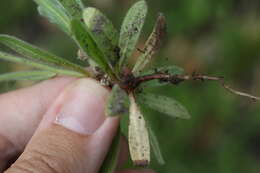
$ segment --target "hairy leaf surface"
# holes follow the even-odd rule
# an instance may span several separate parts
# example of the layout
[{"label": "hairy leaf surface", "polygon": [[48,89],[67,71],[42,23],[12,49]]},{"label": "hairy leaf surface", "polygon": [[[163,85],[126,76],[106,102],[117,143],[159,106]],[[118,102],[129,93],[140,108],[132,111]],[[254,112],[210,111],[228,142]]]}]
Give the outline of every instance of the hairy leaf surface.
[{"label": "hairy leaf surface", "polygon": [[84,53],[90,58],[105,72],[106,72],[111,75],[112,73],[112,71],[105,58],[102,52],[98,47],[96,43],[92,37],[89,30],[87,28],[80,20],[74,19],[71,23],[71,29],[79,46]]},{"label": "hairy leaf surface", "polygon": [[0,42],[5,45],[12,49],[18,53],[29,58],[52,64],[63,67],[70,70],[73,70],[86,75],[87,76],[89,76],[88,72],[82,67],[67,60],[63,58],[61,58],[48,52],[34,46],[28,43],[16,38],[11,36],[5,35],[0,34]]},{"label": "hairy leaf surface", "polygon": [[109,62],[112,66],[115,66],[119,59],[120,54],[119,56],[120,51],[118,46],[119,34],[117,30],[115,28],[110,20],[102,13],[97,9],[95,8],[89,7],[84,10],[83,15],[83,16],[85,23],[89,29],[93,39],[94,39],[97,44],[99,48],[107,58]]},{"label": "hairy leaf surface", "polygon": [[127,93],[117,85],[114,85],[112,91],[111,91],[106,103],[105,112],[107,116],[119,116],[124,114],[128,112],[129,106],[129,101]]},{"label": "hairy leaf surface", "polygon": [[166,163],[165,162],[162,154],[160,148],[159,143],[155,134],[151,128],[152,127],[148,127],[148,128],[150,143],[152,150],[155,156],[157,161],[158,161],[158,163],[162,165]]},{"label": "hairy leaf surface", "polygon": [[148,131],[146,125],[146,123],[142,114],[139,107],[138,106],[134,97],[131,93],[129,97],[130,101],[130,112],[128,134],[128,138],[130,154],[131,158],[136,166],[146,166],[149,164],[150,160],[150,147]]},{"label": "hairy leaf surface", "polygon": [[72,17],[81,18],[82,16],[82,12],[84,8],[84,6],[82,2],[80,1],[82,0],[58,0],[63,6]]},{"label": "hairy leaf surface", "polygon": [[49,19],[50,21],[51,22],[56,24],[65,32],[70,35],[70,23],[71,17],[61,3],[57,0],[34,0],[38,5],[38,10],[41,15]]},{"label": "hairy leaf surface", "polygon": [[161,14],[159,14],[156,23],[152,32],[145,44],[145,46],[141,56],[139,56],[139,57],[132,71],[133,71],[134,74],[137,74],[141,72],[150,61],[151,61],[152,57],[155,53],[160,47],[162,40],[166,33],[166,22],[165,17]]},{"label": "hairy leaf surface", "polygon": [[147,12],[147,6],[146,1],[142,0],[133,5],[128,12],[125,18],[121,27],[119,43],[119,46],[121,50],[120,53],[120,58],[119,67],[123,67],[122,66],[128,57],[129,58],[132,54],[136,47],[136,45],[143,27],[145,20]]},{"label": "hairy leaf surface", "polygon": [[79,77],[83,77],[86,75],[82,75],[84,74],[78,72],[65,69],[64,69],[61,67],[57,66],[53,64],[46,63],[22,57],[18,57],[4,52],[0,52],[0,59],[5,60],[11,62],[23,64],[40,69],[53,72],[61,75],[65,75]]},{"label": "hairy leaf surface", "polygon": [[190,115],[186,108],[181,104],[177,101],[175,99],[164,96],[157,95],[149,93],[143,93],[138,95],[138,98],[140,102],[157,111],[165,114],[170,116],[174,118],[189,119],[190,117]]},{"label": "hairy leaf surface", "polygon": [[47,71],[22,71],[20,72],[13,72],[2,74],[0,76],[0,82],[7,81],[12,81],[29,80],[45,80],[56,76],[56,73],[51,72]]}]

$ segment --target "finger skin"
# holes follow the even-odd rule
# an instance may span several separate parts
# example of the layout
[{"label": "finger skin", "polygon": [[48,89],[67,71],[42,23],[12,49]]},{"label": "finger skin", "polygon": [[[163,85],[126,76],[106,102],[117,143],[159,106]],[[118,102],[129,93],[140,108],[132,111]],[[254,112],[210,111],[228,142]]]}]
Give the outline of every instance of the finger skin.
[{"label": "finger skin", "polygon": [[19,153],[15,148],[11,142],[5,137],[1,135],[0,136],[0,172],[2,172],[9,167],[9,166],[13,160],[13,157],[14,155],[18,155]]},{"label": "finger skin", "polygon": [[18,172],[25,173],[33,172],[42,173],[52,173],[60,172],[69,173],[74,169],[82,167],[83,163],[79,161],[83,161],[85,156],[85,151],[82,151],[85,145],[85,140],[86,136],[75,133],[58,125],[51,125],[51,127],[45,130],[41,131],[38,135],[33,137],[23,153],[15,163],[5,173],[14,173]]},{"label": "finger skin", "polygon": [[0,95],[0,108],[1,112],[0,121],[0,134],[6,137],[17,149],[22,150],[31,137],[35,130],[38,126],[43,116],[47,109],[52,103],[59,94],[64,88],[64,87],[76,79],[70,78],[63,78],[57,78],[43,82],[34,86],[14,91]]},{"label": "finger skin", "polygon": [[63,89],[70,83],[75,80],[74,78],[64,77],[60,77],[45,81],[28,88],[21,89],[3,94],[0,95],[0,108],[1,112],[0,119],[0,172],[5,169],[9,167],[16,159],[21,153],[32,136],[39,124],[44,114],[48,108]]},{"label": "finger skin", "polygon": [[[117,118],[113,118],[105,121],[101,127],[93,135],[83,135],[75,132],[56,124],[52,124],[45,129],[42,129],[33,137],[23,153],[11,168],[7,170],[7,173],[11,173],[22,172],[20,173],[37,172],[39,173],[44,172],[49,173],[53,172],[57,173],[58,172],[84,172],[93,173],[97,172],[103,161],[118,127],[119,119]],[[148,171],[126,170],[121,173],[125,173],[152,172]],[[7,139],[0,146],[12,146]],[[123,149],[121,158],[125,158],[128,149]],[[27,96],[27,91],[23,91]],[[41,115],[39,119],[43,119]],[[50,106],[46,106],[47,109]]]},{"label": "finger skin", "polygon": [[[95,81],[88,79],[81,79],[81,82],[73,82],[72,87],[70,86],[64,90],[51,106],[44,117],[39,127],[31,139],[25,150],[19,158],[5,173],[27,173],[31,172],[44,173],[81,173],[85,172],[92,173],[97,173],[110,147],[112,140],[116,133],[119,123],[119,118],[115,117],[111,118],[106,118],[103,111],[106,97],[109,91],[102,87]],[[82,131],[78,131],[77,127],[86,126],[85,123],[95,130],[90,134],[91,129],[85,128],[86,132]],[[72,125],[67,123],[69,122],[57,121],[56,116],[60,121],[63,117],[70,120],[74,119]],[[74,126],[79,117],[81,121],[79,126]],[[102,116],[101,121],[103,122],[97,121],[96,116]],[[99,124],[99,127],[93,126],[90,122]],[[102,115],[96,108],[102,108]],[[86,122],[81,118],[85,118]]]}]

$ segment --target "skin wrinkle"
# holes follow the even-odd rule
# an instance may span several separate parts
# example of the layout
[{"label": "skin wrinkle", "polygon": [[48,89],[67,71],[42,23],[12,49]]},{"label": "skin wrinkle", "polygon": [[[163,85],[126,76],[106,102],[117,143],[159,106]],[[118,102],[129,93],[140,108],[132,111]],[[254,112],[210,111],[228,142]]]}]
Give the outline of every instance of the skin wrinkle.
[{"label": "skin wrinkle", "polygon": [[22,173],[33,173],[33,171],[31,171],[28,167],[21,165],[14,165],[13,167],[12,165],[12,170],[16,172],[20,171],[18,172]]},{"label": "skin wrinkle", "polygon": [[[19,165],[27,168],[31,168],[33,173],[34,172],[36,171],[39,172],[45,172],[58,173],[57,168],[54,167],[51,163],[53,160],[50,156],[40,152],[36,153],[36,151],[35,151],[30,154],[34,156],[34,157],[30,159],[26,160],[26,159],[19,161]],[[34,166],[37,165],[37,167]],[[27,164],[28,166],[25,165]]]},{"label": "skin wrinkle", "polygon": [[[66,85],[74,80],[73,78],[56,78],[49,81],[45,81],[32,87],[21,89],[0,95],[0,109],[5,110],[0,117],[0,134],[8,134],[7,137],[10,141],[12,141],[16,148],[22,151],[34,132],[40,122],[42,117],[52,102],[53,98],[57,97],[59,93]],[[29,108],[27,108],[26,105],[33,105]],[[48,89],[48,93],[45,92],[47,87]],[[25,103],[25,99],[27,99]]]},{"label": "skin wrinkle", "polygon": [[[83,135],[76,133],[57,124],[53,124],[47,129],[39,131],[37,130],[30,142],[27,146],[25,151],[15,163],[13,167],[9,169],[6,173],[10,173],[21,172],[25,173],[35,172],[42,173],[52,171],[67,173],[73,172],[82,173],[87,171],[92,173],[97,172],[105,156],[105,154],[109,148],[109,144],[111,144],[111,140],[114,135],[117,128],[118,122],[118,118],[110,118],[104,122],[102,127],[97,130],[93,135]],[[32,95],[42,96],[38,101],[38,103],[35,103],[35,97],[31,102],[22,102],[22,99],[16,100],[12,106],[6,104],[10,108],[14,108],[14,104],[22,104],[26,105],[37,104],[42,107],[47,105],[47,103],[53,105],[52,101],[53,99],[48,98],[53,94],[41,92],[39,87],[39,94],[31,88],[28,90],[23,90],[24,94],[19,93],[21,97],[28,99],[28,93],[35,93]],[[24,126],[21,122],[20,126],[16,121],[17,129],[13,129],[18,133],[24,133],[18,130],[25,127],[28,129],[33,126],[28,121],[29,127]],[[27,161],[24,160],[28,160],[31,161],[25,165],[28,165],[24,167],[20,164]],[[3,97],[0,96],[0,107],[7,108],[1,104]],[[6,110],[7,113],[11,114],[15,111]],[[105,95],[97,99],[100,100],[105,99]],[[94,98],[96,92],[91,92]],[[27,110],[21,110],[18,114]],[[101,106],[98,102],[94,104]],[[31,105],[37,108],[37,105]],[[42,100],[43,96],[47,97]],[[139,171],[135,171],[134,173],[141,172]],[[34,112],[30,112],[32,116]],[[42,165],[42,169],[38,168]],[[6,100],[10,99],[7,96]],[[1,122],[1,115],[0,117],[0,124]],[[46,85],[52,88],[50,85]],[[25,117],[31,117],[28,115]],[[41,115],[39,119],[43,117]],[[29,118],[26,120],[30,121]],[[28,133],[24,135],[30,134]]]},{"label": "skin wrinkle", "polygon": [[[58,168],[62,168],[62,172],[74,172],[71,170],[76,170],[81,167],[83,168],[84,163],[78,160],[87,160],[83,157],[89,156],[86,153],[87,149],[87,143],[86,143],[88,136],[79,134],[73,132],[68,129],[66,129],[59,125],[53,124],[49,129],[43,130],[36,136],[32,138],[32,140],[28,146],[27,157],[29,152],[31,156],[35,150],[41,149],[40,153],[44,153],[46,156],[46,152],[49,152],[48,156],[49,160],[52,160],[55,165],[51,165],[51,167],[55,167],[54,169],[58,170]],[[48,139],[41,137],[47,135]],[[84,151],[81,150],[86,148]]]},{"label": "skin wrinkle", "polygon": [[13,157],[18,155],[20,152],[15,149],[14,146],[5,136],[1,135],[0,136],[0,172],[9,167],[10,165],[13,161],[14,160]]}]

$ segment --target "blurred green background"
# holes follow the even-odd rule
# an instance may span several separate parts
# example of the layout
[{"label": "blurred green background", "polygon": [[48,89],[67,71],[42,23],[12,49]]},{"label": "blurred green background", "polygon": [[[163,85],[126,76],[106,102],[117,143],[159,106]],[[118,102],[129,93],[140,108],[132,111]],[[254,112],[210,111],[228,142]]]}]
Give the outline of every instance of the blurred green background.
[{"label": "blurred green background", "polygon": [[[226,91],[213,82],[187,82],[176,87],[168,86],[151,89],[155,92],[175,98],[187,107],[192,116],[191,120],[174,120],[155,112],[150,112],[149,117],[157,135],[166,161],[166,165],[160,166],[153,162],[152,166],[156,171],[168,173],[174,172],[179,173],[246,173],[260,173],[260,108],[259,103],[255,103],[248,99],[235,96]],[[174,64],[183,67],[187,73],[198,72],[218,76],[225,76],[227,80],[233,87],[247,91],[256,95],[260,95],[260,57],[260,0],[165,0],[157,1],[148,0],[149,8],[149,14],[140,43],[141,46],[151,31],[158,12],[164,13],[168,23],[168,35],[161,50],[152,66]],[[13,35],[46,49],[61,56],[75,60],[76,46],[69,38],[46,20],[38,15],[35,2],[26,0],[9,0],[0,2],[0,33]],[[127,9],[136,1],[132,0],[87,0],[84,4],[97,7],[107,14],[119,28]],[[23,69],[27,67],[14,65],[1,61],[0,68],[0,73]],[[3,92],[16,88],[12,83],[5,83],[0,85]]]}]

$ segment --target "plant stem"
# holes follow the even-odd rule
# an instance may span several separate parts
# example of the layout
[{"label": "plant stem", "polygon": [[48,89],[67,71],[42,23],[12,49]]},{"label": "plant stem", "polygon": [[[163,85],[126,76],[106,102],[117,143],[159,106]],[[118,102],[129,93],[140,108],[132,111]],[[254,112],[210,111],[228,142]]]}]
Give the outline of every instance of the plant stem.
[{"label": "plant stem", "polygon": [[206,76],[208,75],[195,74],[195,73],[191,75],[171,75],[163,73],[154,73],[156,74],[147,75],[134,78],[131,82],[129,82],[127,83],[131,83],[130,87],[134,88],[138,87],[141,83],[156,79],[160,81],[161,82],[166,82],[171,83],[176,85],[182,82],[187,81],[216,81],[220,83],[223,88],[224,88],[231,93],[235,94],[236,95],[249,98],[255,101],[260,101],[260,97],[259,97],[246,93],[236,90],[230,87],[229,85],[225,84],[224,78],[222,77]]}]

